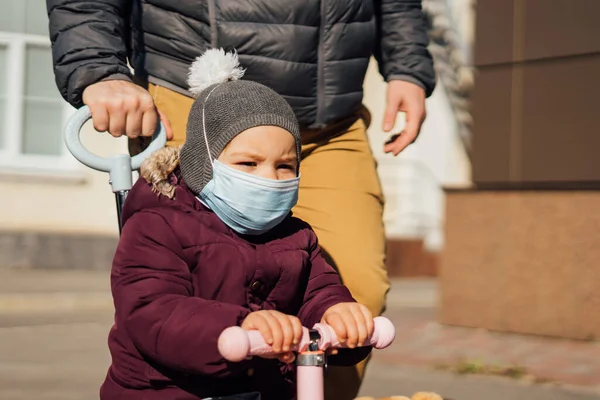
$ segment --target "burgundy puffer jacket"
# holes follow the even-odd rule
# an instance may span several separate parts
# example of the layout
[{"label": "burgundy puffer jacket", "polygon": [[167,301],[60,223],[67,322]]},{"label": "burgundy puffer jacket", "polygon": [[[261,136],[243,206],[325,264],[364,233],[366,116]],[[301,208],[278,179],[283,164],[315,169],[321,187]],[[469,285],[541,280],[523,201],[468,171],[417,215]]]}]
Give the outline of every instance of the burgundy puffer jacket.
[{"label": "burgundy puffer jacket", "polygon": [[[256,391],[261,392],[263,400],[280,400],[294,397],[294,368],[276,361],[257,358],[239,363],[227,363],[217,351],[217,337],[227,327],[240,324],[250,312],[258,310],[276,310],[299,317],[304,327],[311,327],[320,320],[327,309],[336,303],[354,301],[349,292],[341,283],[337,273],[322,257],[315,234],[307,224],[291,216],[267,234],[251,238],[241,237],[224,224],[213,212],[203,206],[174,173],[170,178],[176,189],[175,200],[153,193],[147,182],[140,178],[128,196],[124,209],[124,227],[114,260],[111,278],[113,295],[116,309],[115,322],[109,336],[109,345],[113,361],[100,392],[102,399],[151,400],[155,399],[186,400]],[[370,347],[357,350],[347,350],[330,359],[330,364],[351,365],[368,356]]]}]

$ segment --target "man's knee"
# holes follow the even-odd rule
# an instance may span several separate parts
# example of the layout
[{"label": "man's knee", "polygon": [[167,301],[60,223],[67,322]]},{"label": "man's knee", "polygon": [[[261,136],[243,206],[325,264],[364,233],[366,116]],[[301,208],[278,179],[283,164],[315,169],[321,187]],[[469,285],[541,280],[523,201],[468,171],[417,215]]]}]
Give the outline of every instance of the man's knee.
[{"label": "man's knee", "polygon": [[373,282],[369,282],[365,284],[366,287],[354,291],[350,290],[356,301],[364,305],[370,310],[374,317],[380,315],[384,312],[386,303],[387,294],[390,287],[387,278],[385,281]]},{"label": "man's knee", "polygon": [[376,262],[372,261],[368,262],[356,262],[356,258],[354,262],[341,263],[338,266],[343,283],[347,286],[356,301],[366,306],[371,312],[375,316],[381,315],[385,308],[386,296],[390,288],[390,284],[385,265],[383,260]]}]

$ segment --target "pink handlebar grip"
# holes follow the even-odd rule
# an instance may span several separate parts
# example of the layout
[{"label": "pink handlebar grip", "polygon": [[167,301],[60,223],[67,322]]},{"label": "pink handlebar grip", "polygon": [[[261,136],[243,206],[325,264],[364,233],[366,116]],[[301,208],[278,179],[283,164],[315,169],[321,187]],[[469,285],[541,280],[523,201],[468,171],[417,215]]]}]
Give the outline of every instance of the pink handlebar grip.
[{"label": "pink handlebar grip", "polygon": [[[392,343],[395,338],[395,328],[389,319],[382,317],[375,317],[373,321],[374,323],[374,328],[372,336],[367,339],[365,345],[372,346],[377,349],[382,349],[387,347]],[[317,323],[314,327],[320,334],[321,338],[319,342],[319,348],[322,350],[333,347],[334,348],[342,348],[346,347],[344,343],[339,342],[333,329],[329,325]]]},{"label": "pink handlebar grip", "polygon": [[[247,331],[238,326],[234,326],[225,329],[220,335],[218,341],[218,348],[221,355],[228,361],[237,362],[241,361],[250,356],[257,356],[268,357],[276,354],[271,347],[264,340],[259,331]],[[309,334],[307,328],[303,328],[303,334],[299,344],[291,348],[291,351],[297,351],[307,347],[309,343]]]},{"label": "pink handlebar grip", "polygon": [[[249,356],[258,356],[267,357],[275,355],[270,345],[266,344],[259,331],[246,331],[238,326],[226,328],[219,337],[218,342],[218,348],[220,353],[225,359],[233,362],[237,362],[241,361]],[[378,349],[382,349],[389,346],[393,341],[395,337],[395,329],[391,321],[384,317],[376,317],[374,320],[374,331],[372,336],[364,343]],[[329,325],[319,323],[313,328],[319,331],[321,338],[319,342],[319,350],[325,350],[331,347],[345,347],[344,344],[339,342],[333,329]],[[307,327],[303,329],[303,334],[299,344],[290,349],[296,352],[305,350],[308,346],[310,341]]]}]

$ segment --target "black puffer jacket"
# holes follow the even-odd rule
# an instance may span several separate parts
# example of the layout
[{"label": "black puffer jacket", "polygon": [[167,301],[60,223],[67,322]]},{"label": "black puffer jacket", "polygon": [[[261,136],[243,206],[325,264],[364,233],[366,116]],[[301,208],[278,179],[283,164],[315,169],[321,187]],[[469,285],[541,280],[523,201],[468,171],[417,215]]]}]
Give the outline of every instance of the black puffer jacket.
[{"label": "black puffer jacket", "polygon": [[246,68],[245,79],[255,80],[273,88],[290,102],[302,126],[318,126],[347,116],[361,106],[363,93],[362,86],[370,56],[374,54],[378,59],[381,73],[386,80],[398,79],[411,81],[424,87],[429,96],[434,87],[435,77],[431,57],[427,50],[426,20],[421,8],[421,0],[174,0],[47,0],[56,82],[63,97],[76,108],[82,105],[82,92],[89,85],[109,77],[130,79],[128,59],[138,76],[186,94],[187,69],[194,58],[210,47],[222,47],[239,51],[242,66]]}]

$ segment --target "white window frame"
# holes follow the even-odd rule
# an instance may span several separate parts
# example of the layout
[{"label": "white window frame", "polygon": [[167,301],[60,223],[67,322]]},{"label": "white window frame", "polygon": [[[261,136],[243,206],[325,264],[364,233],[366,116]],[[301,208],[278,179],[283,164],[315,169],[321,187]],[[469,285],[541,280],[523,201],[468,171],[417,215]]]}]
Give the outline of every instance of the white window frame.
[{"label": "white window frame", "polygon": [[[3,126],[5,135],[4,140],[4,145],[0,150],[0,174],[7,174],[49,176],[81,179],[83,175],[83,169],[70,153],[62,141],[61,151],[59,155],[22,154],[24,99],[25,95],[24,91],[26,79],[26,45],[32,45],[51,49],[51,44],[48,38],[44,36],[19,33],[0,32],[0,46],[7,48],[7,76],[5,77],[7,86],[6,116],[5,120],[0,122]],[[60,125],[64,127],[69,118],[76,110],[65,101]]]}]

